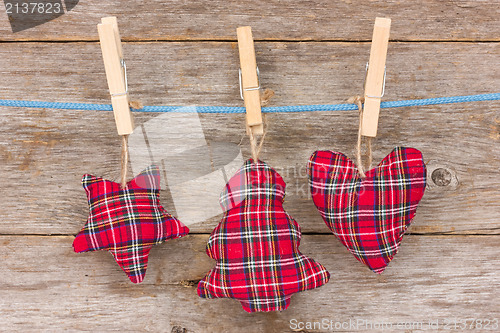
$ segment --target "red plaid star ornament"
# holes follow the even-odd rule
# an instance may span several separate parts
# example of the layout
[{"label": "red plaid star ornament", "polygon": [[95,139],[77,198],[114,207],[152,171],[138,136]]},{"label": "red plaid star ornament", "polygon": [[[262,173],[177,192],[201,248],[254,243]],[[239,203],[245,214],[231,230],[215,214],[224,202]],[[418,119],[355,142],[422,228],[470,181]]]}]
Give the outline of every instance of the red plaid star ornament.
[{"label": "red plaid star ornament", "polygon": [[382,160],[378,166],[366,172],[366,178],[361,179],[356,165],[344,154],[331,151],[316,151],[309,160],[308,171],[313,201],[321,214],[325,222],[332,232],[355,257],[376,273],[382,273],[397,252],[403,237],[415,214],[418,204],[424,193],[426,182],[426,169],[421,152],[413,148],[398,147]]},{"label": "red plaid star ornament", "polygon": [[248,312],[285,310],[289,306],[291,295],[298,292],[319,287],[328,282],[330,276],[325,267],[300,253],[299,249],[301,234],[300,226],[283,208],[286,185],[279,174],[262,161],[254,163],[249,159],[238,172],[228,182],[220,198],[221,205],[225,211],[223,218],[211,234],[206,249],[208,256],[216,260],[216,266],[198,284],[198,296],[205,298],[233,298],[240,301],[244,310]]},{"label": "red plaid star ornament", "polygon": [[158,167],[150,166],[128,183],[126,187],[122,189],[120,184],[87,174],[83,176],[82,183],[87,195],[90,213],[86,224],[76,237],[73,243],[74,251],[79,252],[102,250],[108,250],[114,257],[116,261],[133,283],[139,283],[143,281],[146,272],[149,252],[152,246],[167,240],[181,237],[187,235],[190,230],[178,220],[166,212],[159,202],[160,176]]}]

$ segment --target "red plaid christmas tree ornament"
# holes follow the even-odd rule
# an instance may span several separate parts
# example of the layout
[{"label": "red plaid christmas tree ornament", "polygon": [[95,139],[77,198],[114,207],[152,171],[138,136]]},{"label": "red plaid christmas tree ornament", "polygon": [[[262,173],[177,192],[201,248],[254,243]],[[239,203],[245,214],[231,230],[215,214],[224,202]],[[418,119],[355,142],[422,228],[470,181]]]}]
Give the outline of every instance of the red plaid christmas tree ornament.
[{"label": "red plaid christmas tree ornament", "polygon": [[248,312],[285,310],[289,306],[291,294],[319,287],[328,282],[330,276],[325,267],[300,253],[299,249],[301,234],[300,226],[291,216],[286,213],[283,207],[286,186],[281,176],[264,162],[247,160],[243,166],[228,182],[220,198],[221,205],[225,212],[221,221],[211,234],[206,249],[208,256],[216,260],[216,266],[198,283],[198,296],[205,298],[233,298],[240,301],[244,310]]},{"label": "red plaid christmas tree ornament", "polygon": [[133,283],[139,283],[143,281],[147,268],[148,256],[152,246],[167,240],[181,237],[187,235],[190,230],[178,220],[165,211],[159,202],[160,180],[159,168],[151,165],[123,187],[120,184],[87,174],[83,176],[82,183],[87,195],[90,213],[86,224],[76,237],[73,243],[75,252],[83,252],[101,250],[108,250]]}]

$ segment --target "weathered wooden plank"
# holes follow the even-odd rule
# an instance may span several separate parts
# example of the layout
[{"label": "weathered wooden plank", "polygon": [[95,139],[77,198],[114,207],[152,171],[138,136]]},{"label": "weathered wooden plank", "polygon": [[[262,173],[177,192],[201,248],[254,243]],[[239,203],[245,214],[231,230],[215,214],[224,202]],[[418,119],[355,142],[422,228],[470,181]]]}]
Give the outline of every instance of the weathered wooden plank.
[{"label": "weathered wooden plank", "polygon": [[[341,329],[335,331],[386,332],[402,332],[395,326],[399,323],[439,322],[439,328],[443,331],[445,321],[473,318],[483,320],[500,318],[500,279],[497,273],[500,262],[498,236],[407,236],[394,260],[382,275],[376,275],[354,259],[333,236],[303,236],[301,250],[326,266],[332,276],[328,284],[318,289],[293,295],[291,307],[282,313],[246,314],[235,300],[201,300],[196,293],[196,283],[214,264],[204,251],[208,235],[193,235],[156,246],[152,249],[146,278],[142,284],[133,285],[105,251],[76,255],[70,246],[74,237],[0,236],[3,272],[0,281],[0,323],[3,329],[28,331],[53,329],[75,331],[86,330],[99,331],[170,332],[175,325],[190,332],[232,332],[236,326],[248,332],[291,332],[290,323],[322,321],[344,322],[364,320],[357,329]],[[367,322],[393,324],[393,329],[376,330],[365,326]],[[306,332],[328,331],[328,329],[305,329]],[[412,331],[425,331],[429,326],[419,330],[417,325]]]},{"label": "weathered wooden plank", "polygon": [[[321,0],[284,3],[278,0],[245,2],[237,1],[204,1],[188,2],[178,1],[130,2],[125,6],[120,1],[81,1],[69,12],[49,22],[27,30],[13,33],[6,15],[0,22],[0,40],[66,40],[97,40],[96,25],[103,16],[117,15],[124,38],[130,40],[236,40],[235,29],[239,26],[249,25],[253,27],[256,39],[291,40],[349,40],[354,41],[370,39],[375,17],[391,17],[394,22],[390,37],[396,40],[499,40],[500,31],[498,2],[494,0],[475,1],[471,0],[430,0],[423,2],[409,1],[335,1]],[[19,25],[18,20],[12,23]]]},{"label": "weathered wooden plank", "polygon": [[[117,180],[119,175],[120,144],[111,112],[19,109],[2,107],[0,142],[1,175],[5,185],[0,188],[2,200],[0,234],[75,234],[86,220],[87,204],[79,181],[83,173],[91,173]],[[498,171],[500,164],[499,138],[500,114],[498,101],[417,108],[384,109],[381,114],[378,137],[374,146],[374,160],[378,161],[396,145],[413,146],[422,150],[430,171],[441,168],[435,175],[437,186],[429,174],[429,187],[418,210],[413,232],[498,233],[500,210]],[[125,45],[132,99],[139,98],[147,105],[242,105],[237,88],[238,55],[233,43],[129,43]],[[323,43],[256,43],[263,87],[272,89],[277,93],[270,105],[316,104],[338,103],[361,91],[369,44]],[[0,69],[2,98],[75,102],[110,103],[98,43],[41,44],[37,43],[22,44],[2,44]],[[493,43],[472,44],[468,43],[396,43],[389,46],[386,100],[443,96],[492,92],[500,74],[498,63],[500,45]],[[336,149],[354,157],[358,115],[354,112],[267,114],[268,133],[261,157],[277,169],[288,183],[286,207],[302,226],[304,232],[329,232],[316,211],[307,192],[306,165],[308,157],[316,149]],[[212,147],[212,155],[206,150],[181,156],[155,157],[157,161],[183,171],[177,176],[195,178],[213,171],[213,167],[233,159],[244,134],[244,115],[202,114],[200,119],[202,138]],[[147,132],[159,142],[166,141],[166,136],[180,131],[161,124],[157,114],[135,114],[137,126],[156,124],[159,130]],[[162,202],[173,214],[201,203],[190,200],[173,203],[171,190],[162,192]],[[210,232],[221,217],[216,216],[189,227],[195,232]],[[248,143],[245,138],[240,146],[244,157],[250,157]],[[217,196],[219,187],[194,186]],[[131,157],[132,162],[142,158],[137,150]],[[202,211],[208,207],[201,205],[197,210]]]},{"label": "weathered wooden plank", "polygon": [[[149,43],[124,43],[124,53],[127,63],[130,98],[140,99],[147,105],[243,105],[239,97],[238,78],[239,63],[236,43],[214,42],[183,42]],[[276,93],[271,102],[271,106],[312,103],[323,104],[344,102],[347,98],[362,91],[366,63],[369,57],[370,43],[326,43],[304,42],[300,43],[266,42],[255,42],[262,87],[273,89]],[[109,103],[109,96],[99,43],[7,43],[0,46],[2,80],[0,84],[3,98],[9,98],[56,101]],[[387,60],[387,80],[385,100],[433,97],[492,92],[499,74],[498,65],[499,43],[390,43]]]}]

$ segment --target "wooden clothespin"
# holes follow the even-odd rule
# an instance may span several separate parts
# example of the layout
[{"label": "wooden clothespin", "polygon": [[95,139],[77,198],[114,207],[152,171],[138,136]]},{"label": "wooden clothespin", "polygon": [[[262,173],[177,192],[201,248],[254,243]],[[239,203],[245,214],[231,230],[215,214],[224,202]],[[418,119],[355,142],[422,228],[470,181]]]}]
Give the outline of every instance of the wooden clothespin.
[{"label": "wooden clothespin", "polygon": [[106,17],[101,19],[101,24],[97,25],[99,34],[100,42],[111,99],[118,133],[120,135],[130,135],[133,131],[134,126],[133,117],[129,105],[126,68],[123,58],[123,54],[120,36],[116,17]]},{"label": "wooden clothespin", "polygon": [[240,93],[244,101],[246,109],[246,120],[247,134],[258,135],[263,135],[263,123],[261,110],[260,87],[258,68],[256,64],[256,59],[251,27],[246,26],[237,28],[238,45],[240,60]]},{"label": "wooden clothespin", "polygon": [[383,97],[385,89],[385,81],[386,71],[385,67],[390,30],[391,20],[388,18],[381,18],[377,17],[375,21],[370,56],[366,76],[364,97],[365,97],[363,112],[361,135],[375,138],[377,132],[381,98]]}]

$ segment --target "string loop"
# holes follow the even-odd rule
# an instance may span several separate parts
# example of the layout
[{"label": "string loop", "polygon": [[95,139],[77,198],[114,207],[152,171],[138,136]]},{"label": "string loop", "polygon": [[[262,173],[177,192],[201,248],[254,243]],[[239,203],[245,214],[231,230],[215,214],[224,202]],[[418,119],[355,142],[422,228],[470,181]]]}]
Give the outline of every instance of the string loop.
[{"label": "string loop", "polygon": [[[362,179],[366,177],[364,170],[362,159],[361,149],[362,139],[362,127],[363,109],[364,97],[357,95],[359,96],[354,96],[349,99],[348,102],[356,104],[359,112],[359,125],[357,141],[356,152],[356,160],[359,174]],[[368,163],[368,169],[370,169],[372,164],[372,149],[371,142],[372,138],[367,136],[366,143],[366,152]]]},{"label": "string loop", "polygon": [[128,149],[128,135],[122,135],[122,139],[121,160],[121,188],[124,189],[127,185],[127,179],[128,159],[128,154],[129,156]]}]

